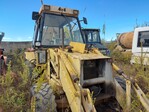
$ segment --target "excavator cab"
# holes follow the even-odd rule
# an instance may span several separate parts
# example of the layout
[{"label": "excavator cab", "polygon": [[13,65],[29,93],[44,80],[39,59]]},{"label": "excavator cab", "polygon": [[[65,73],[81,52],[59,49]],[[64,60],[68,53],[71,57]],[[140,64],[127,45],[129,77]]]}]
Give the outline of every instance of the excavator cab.
[{"label": "excavator cab", "polygon": [[110,51],[107,49],[108,48],[104,46],[101,41],[100,34],[100,29],[87,28],[83,28],[82,30],[85,42],[89,47],[94,47],[99,49],[101,53],[102,52],[104,55],[108,55],[109,56],[110,55]]},{"label": "excavator cab", "polygon": [[[63,47],[69,45],[70,41],[76,42],[80,42],[83,43],[83,40],[82,35],[80,29],[80,25],[78,17],[79,11],[77,10],[72,10],[64,8],[58,7],[52,7],[44,5],[42,11],[38,12],[40,13],[34,12],[33,11],[32,19],[35,20],[36,20],[35,29],[34,29],[35,31],[33,45],[34,49],[35,47],[42,48],[59,47]],[[78,30],[79,35],[74,35],[74,31],[77,30]],[[58,13],[53,14],[52,11],[56,11]],[[44,10],[43,12],[43,9],[47,9],[48,11]],[[50,10],[48,10],[49,8]]]},{"label": "excavator cab", "polygon": [[[94,48],[98,48],[96,49],[100,50],[101,53],[108,56],[110,55],[110,51],[106,48],[108,47],[105,47],[101,41],[100,34],[100,29],[88,28],[84,28],[80,29],[82,30],[84,41],[87,46],[88,49]],[[75,35],[79,35],[79,31],[76,30],[75,33]]]}]

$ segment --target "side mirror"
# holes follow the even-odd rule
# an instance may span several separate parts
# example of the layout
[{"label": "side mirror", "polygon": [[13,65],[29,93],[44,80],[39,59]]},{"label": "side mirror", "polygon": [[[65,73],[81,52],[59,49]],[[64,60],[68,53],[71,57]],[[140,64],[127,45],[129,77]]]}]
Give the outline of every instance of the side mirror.
[{"label": "side mirror", "polygon": [[37,12],[32,12],[32,20],[38,20],[39,16],[39,13]]},{"label": "side mirror", "polygon": [[84,24],[87,24],[87,20],[84,16],[83,19]]}]

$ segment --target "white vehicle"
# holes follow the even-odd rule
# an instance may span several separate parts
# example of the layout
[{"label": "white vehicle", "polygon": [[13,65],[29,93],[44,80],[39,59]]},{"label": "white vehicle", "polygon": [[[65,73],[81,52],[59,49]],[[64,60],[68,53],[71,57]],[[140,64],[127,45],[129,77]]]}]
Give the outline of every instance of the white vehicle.
[{"label": "white vehicle", "polygon": [[140,28],[135,28],[134,32],[129,32],[120,34],[117,39],[117,48],[116,46],[115,50],[118,50],[122,52],[132,52],[132,55],[130,63],[132,64],[136,63],[145,65],[149,65],[149,60],[148,62],[149,56],[149,27],[138,27]]},{"label": "white vehicle", "polygon": [[132,53],[131,62],[130,60],[131,64],[137,63],[145,65],[149,65],[149,27],[139,27],[141,28],[136,28],[134,32],[134,35],[132,45]]}]

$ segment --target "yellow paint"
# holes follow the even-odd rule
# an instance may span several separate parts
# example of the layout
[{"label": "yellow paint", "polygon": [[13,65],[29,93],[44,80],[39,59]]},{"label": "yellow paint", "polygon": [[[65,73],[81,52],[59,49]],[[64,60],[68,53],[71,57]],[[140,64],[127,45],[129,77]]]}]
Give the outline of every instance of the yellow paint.
[{"label": "yellow paint", "polygon": [[30,61],[34,59],[35,59],[35,52],[25,52],[25,58]]},{"label": "yellow paint", "polygon": [[53,49],[49,49],[48,52],[48,54],[49,52],[48,57],[49,62],[50,60],[49,65],[50,67],[50,61],[52,65],[56,73],[55,75],[58,77],[59,77],[59,66],[60,68],[58,57],[58,52],[57,52]]},{"label": "yellow paint", "polygon": [[[39,11],[40,16],[42,13],[48,13],[52,14],[50,13],[57,14],[63,14],[69,16],[78,17],[79,11],[79,10],[72,9],[68,8],[64,7],[66,8],[62,7],[59,7],[50,5],[42,5],[42,6]],[[65,10],[65,11],[64,12],[64,10]],[[75,12],[75,13],[74,14],[74,12]]]},{"label": "yellow paint", "polygon": [[60,62],[60,67],[61,65],[60,72],[60,77],[63,89],[65,91],[69,104],[70,108],[71,106],[71,111],[74,112],[82,112],[81,109],[82,108],[81,103],[81,97],[76,96],[75,93],[77,92],[72,81],[68,72],[66,68],[64,63],[61,61]]},{"label": "yellow paint", "polygon": [[85,47],[86,45],[82,43],[74,42],[70,42],[70,46],[74,47],[73,48],[72,50],[80,53],[84,53],[85,51]]},{"label": "yellow paint", "polygon": [[75,58],[81,60],[87,60],[100,59],[110,59],[110,57],[105,56],[101,56],[98,54],[92,53],[88,53],[84,54],[86,53],[82,54],[77,52],[72,52],[74,53],[66,53],[73,58]]},{"label": "yellow paint", "polygon": [[[139,99],[144,108],[146,109],[147,112],[149,112],[149,101],[141,89],[140,89],[140,87],[135,83],[135,86],[133,86],[134,89],[137,95],[137,96]],[[135,86],[136,86],[136,87]]]},{"label": "yellow paint", "polygon": [[119,71],[121,69],[113,63],[112,62],[113,69],[117,71]]},{"label": "yellow paint", "polygon": [[78,76],[76,71],[70,62],[67,57],[63,52],[64,51],[59,50],[60,56],[64,63],[72,79],[76,77],[77,79]]},{"label": "yellow paint", "polygon": [[104,56],[97,48],[93,48],[93,52],[96,52],[94,53],[101,55],[99,56]]},{"label": "yellow paint", "polygon": [[79,77],[80,77],[81,71],[81,60],[71,57],[73,56],[68,55],[68,58],[70,62],[76,71],[78,76]]}]

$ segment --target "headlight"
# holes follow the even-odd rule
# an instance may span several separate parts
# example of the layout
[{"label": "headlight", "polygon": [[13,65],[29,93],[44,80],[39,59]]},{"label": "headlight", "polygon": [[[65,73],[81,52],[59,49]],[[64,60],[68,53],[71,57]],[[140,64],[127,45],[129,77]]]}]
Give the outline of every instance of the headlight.
[{"label": "headlight", "polygon": [[35,45],[35,46],[40,47],[41,45],[41,43],[40,42],[36,42]]},{"label": "headlight", "polygon": [[45,50],[41,51],[38,51],[38,63],[41,64],[45,64],[47,60],[47,54]]}]

